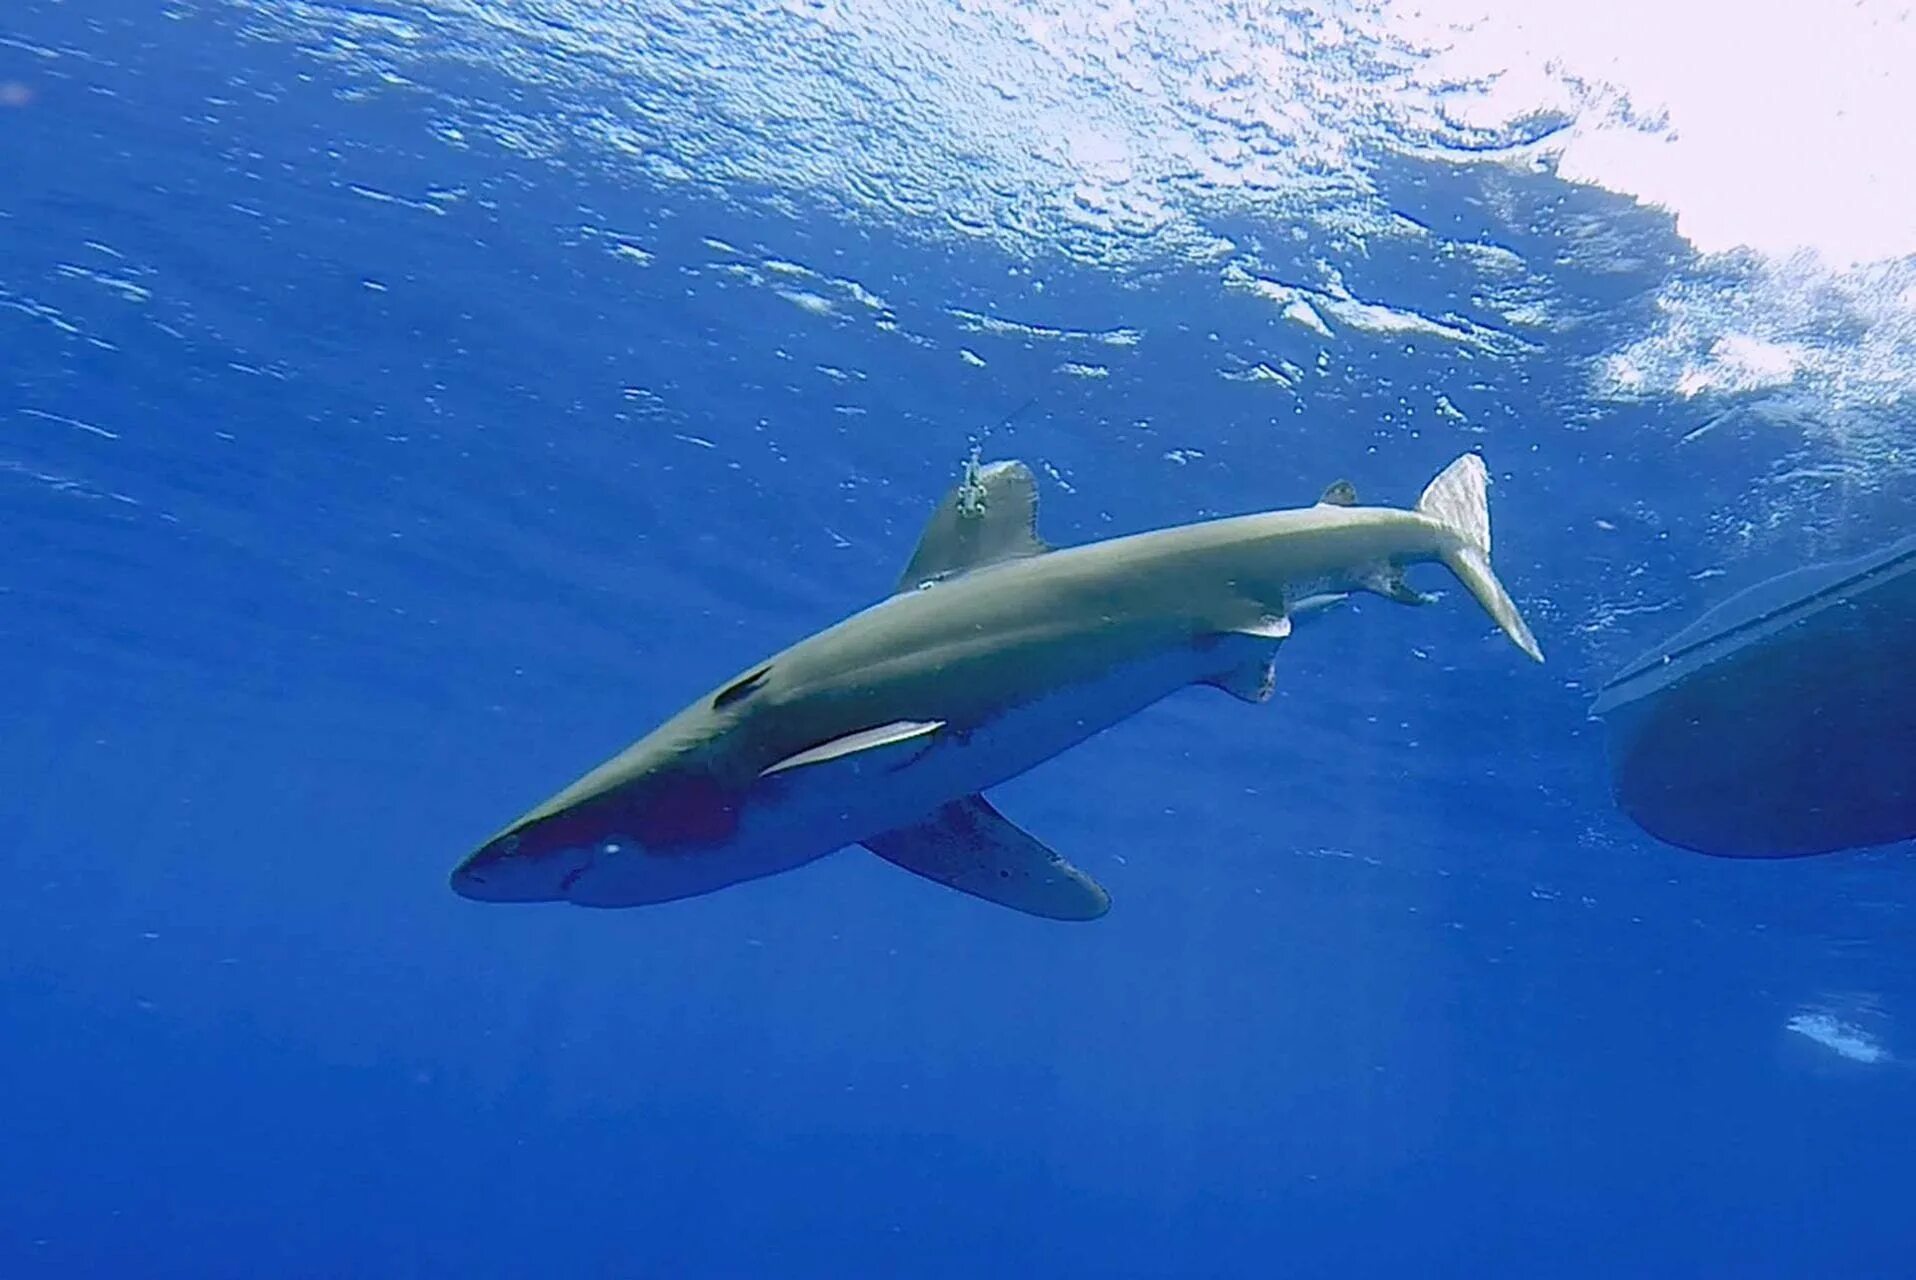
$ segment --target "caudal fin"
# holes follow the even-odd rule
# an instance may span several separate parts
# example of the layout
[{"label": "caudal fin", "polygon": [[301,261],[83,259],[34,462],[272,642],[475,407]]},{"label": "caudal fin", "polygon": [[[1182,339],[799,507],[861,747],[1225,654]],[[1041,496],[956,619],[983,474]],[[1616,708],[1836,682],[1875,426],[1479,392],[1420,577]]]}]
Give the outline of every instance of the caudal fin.
[{"label": "caudal fin", "polygon": [[1490,524],[1487,498],[1488,478],[1484,463],[1477,454],[1462,454],[1430,483],[1418,501],[1416,511],[1444,526],[1457,536],[1458,543],[1442,552],[1444,562],[1518,647],[1537,662],[1544,659],[1532,633],[1492,569],[1490,559]]}]

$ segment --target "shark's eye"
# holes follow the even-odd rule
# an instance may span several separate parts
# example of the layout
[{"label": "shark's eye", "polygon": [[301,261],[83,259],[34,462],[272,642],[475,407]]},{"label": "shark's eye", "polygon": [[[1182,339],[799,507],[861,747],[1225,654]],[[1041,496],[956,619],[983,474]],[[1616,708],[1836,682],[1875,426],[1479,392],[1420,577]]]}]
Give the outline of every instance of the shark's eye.
[{"label": "shark's eye", "polygon": [[714,709],[721,709],[747,696],[763,684],[769,676],[772,669],[771,665],[767,664],[743,677],[720,691],[714,696],[712,704]]}]

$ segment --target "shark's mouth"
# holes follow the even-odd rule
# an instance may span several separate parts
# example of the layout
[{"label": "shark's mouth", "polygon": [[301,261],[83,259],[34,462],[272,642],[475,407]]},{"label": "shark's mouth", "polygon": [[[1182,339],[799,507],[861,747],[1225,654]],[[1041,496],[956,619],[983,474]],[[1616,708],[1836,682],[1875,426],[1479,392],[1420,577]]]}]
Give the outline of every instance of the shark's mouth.
[{"label": "shark's mouth", "polygon": [[491,901],[576,901],[597,870],[614,863],[635,872],[639,862],[662,867],[723,846],[739,832],[743,797],[708,774],[686,772],[647,779],[642,785],[589,800],[521,827],[493,841],[464,862],[453,874],[453,887],[464,896]]},{"label": "shark's mouth", "polygon": [[451,877],[451,887],[463,897],[486,902],[546,902],[566,899],[571,886],[591,867],[595,854],[591,848],[557,845],[528,852],[517,835],[505,835],[480,849],[456,868]]}]

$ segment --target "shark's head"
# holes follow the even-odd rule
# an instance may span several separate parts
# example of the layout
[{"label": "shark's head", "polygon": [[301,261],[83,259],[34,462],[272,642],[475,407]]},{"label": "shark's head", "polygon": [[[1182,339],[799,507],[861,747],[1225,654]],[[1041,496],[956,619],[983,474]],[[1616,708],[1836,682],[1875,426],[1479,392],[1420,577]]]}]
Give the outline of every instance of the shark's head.
[{"label": "shark's head", "polygon": [[[689,708],[638,743],[515,821],[462,861],[451,874],[451,887],[464,897],[491,902],[591,901],[610,892],[600,886],[617,879],[620,894],[647,901],[683,896],[686,884],[717,875],[718,854],[735,840],[744,811],[752,803],[762,752],[742,699],[729,688]],[[764,679],[760,672],[738,683],[751,688]]]},{"label": "shark's head", "polygon": [[517,826],[493,838],[462,861],[451,873],[450,886],[463,897],[486,902],[539,902],[564,900],[571,885],[590,868],[599,849],[587,824],[571,822],[569,815],[559,813],[546,821]]},{"label": "shark's head", "polygon": [[700,859],[700,854],[724,845],[736,831],[745,796],[706,769],[669,766],[626,779],[605,790],[540,808],[486,843],[457,866],[451,876],[452,887],[463,896],[484,901],[534,902],[578,899],[580,883],[604,863],[657,865],[667,882],[677,878],[670,866]]}]

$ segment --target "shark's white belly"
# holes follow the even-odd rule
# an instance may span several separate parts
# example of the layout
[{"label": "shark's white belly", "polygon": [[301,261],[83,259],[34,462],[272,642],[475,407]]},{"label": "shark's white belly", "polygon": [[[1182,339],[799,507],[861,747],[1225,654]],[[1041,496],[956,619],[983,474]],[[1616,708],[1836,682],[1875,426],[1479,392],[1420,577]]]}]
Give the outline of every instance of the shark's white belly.
[{"label": "shark's white belly", "polygon": [[[1184,686],[1217,673],[1220,655],[1181,647],[1053,689],[1032,700],[1006,707],[979,726],[950,726],[928,737],[925,748],[910,754],[876,752],[791,771],[784,785],[753,797],[743,809],[737,834],[723,845],[672,855],[656,855],[614,840],[594,853],[591,866],[570,880],[566,897],[579,905],[614,907],[665,901],[792,869],[872,835],[917,823],[947,802],[1004,782],[1139,711]],[[900,718],[940,720],[939,707],[900,708]]]}]

